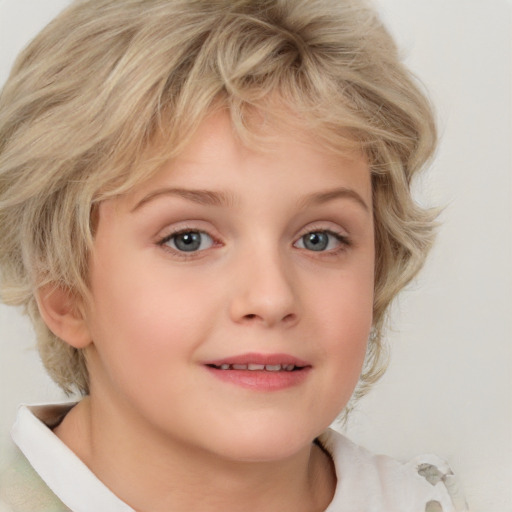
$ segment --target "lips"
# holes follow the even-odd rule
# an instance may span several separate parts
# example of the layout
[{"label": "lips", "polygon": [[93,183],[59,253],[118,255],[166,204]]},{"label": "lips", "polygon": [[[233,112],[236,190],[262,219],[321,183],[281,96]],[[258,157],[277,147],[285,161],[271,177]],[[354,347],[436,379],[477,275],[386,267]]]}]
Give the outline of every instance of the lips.
[{"label": "lips", "polygon": [[297,370],[302,368],[293,364],[282,365],[282,364],[273,365],[267,364],[257,364],[253,363],[243,364],[232,364],[224,363],[220,365],[209,365],[217,369],[224,370],[237,370],[260,371],[270,371],[274,372],[279,371],[292,371]]},{"label": "lips", "polygon": [[248,353],[217,360],[206,362],[206,366],[214,367],[218,369],[227,370],[269,371],[292,371],[312,366],[308,362],[287,354],[270,354]]},{"label": "lips", "polygon": [[308,362],[287,354],[264,354],[250,353],[207,362],[205,365],[212,375],[226,382],[254,390],[267,391],[274,391],[296,386],[304,381],[313,366]]}]

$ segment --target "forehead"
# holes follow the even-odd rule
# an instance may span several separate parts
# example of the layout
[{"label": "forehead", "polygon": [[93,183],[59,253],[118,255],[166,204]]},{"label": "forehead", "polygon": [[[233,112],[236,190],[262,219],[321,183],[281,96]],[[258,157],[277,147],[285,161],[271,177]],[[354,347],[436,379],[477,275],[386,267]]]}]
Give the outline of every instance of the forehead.
[{"label": "forehead", "polygon": [[371,204],[371,186],[369,164],[364,154],[353,147],[335,151],[323,143],[322,139],[296,117],[265,119],[261,117],[252,119],[252,124],[259,123],[253,132],[254,136],[244,137],[233,123],[227,111],[220,111],[207,116],[177,155],[166,161],[155,174],[134,189],[130,196],[137,200],[159,185],[169,181],[180,187],[221,189],[227,186],[232,189],[259,186],[268,187],[289,183],[300,189],[303,183],[304,193],[318,181],[320,186],[338,186],[343,182],[355,189]]}]

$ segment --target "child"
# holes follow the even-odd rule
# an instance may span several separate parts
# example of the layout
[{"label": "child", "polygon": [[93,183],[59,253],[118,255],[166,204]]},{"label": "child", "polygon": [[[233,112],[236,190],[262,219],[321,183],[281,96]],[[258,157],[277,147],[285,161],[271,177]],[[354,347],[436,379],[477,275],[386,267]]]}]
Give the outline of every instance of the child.
[{"label": "child", "polygon": [[79,403],[21,408],[13,432],[18,456],[2,478],[2,497],[6,511],[219,511],[466,511],[448,466],[433,456],[405,464],[369,453],[327,427],[370,387],[384,371],[381,342],[385,314],[394,296],[418,273],[432,240],[434,213],[413,203],[408,185],[434,151],[435,131],[430,105],[399,60],[392,40],[370,8],[362,0],[78,0],[50,24],[20,56],[0,98],[0,254],[2,300],[25,307],[36,328],[41,357],[50,375],[66,391],[78,390],[83,396]]}]

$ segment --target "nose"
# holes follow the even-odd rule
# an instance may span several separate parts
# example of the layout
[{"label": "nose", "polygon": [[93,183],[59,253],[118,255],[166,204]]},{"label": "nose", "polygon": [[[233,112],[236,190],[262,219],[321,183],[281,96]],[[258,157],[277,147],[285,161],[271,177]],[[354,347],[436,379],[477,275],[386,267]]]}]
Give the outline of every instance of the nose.
[{"label": "nose", "polygon": [[230,306],[230,312],[232,320],[237,323],[253,324],[271,327],[279,325],[288,327],[295,324],[299,318],[299,304],[297,292],[297,282],[294,278],[292,270],[280,256],[277,251],[263,254],[261,250],[256,254],[252,254],[250,259],[243,259],[237,266],[237,270],[234,276],[233,294]]}]

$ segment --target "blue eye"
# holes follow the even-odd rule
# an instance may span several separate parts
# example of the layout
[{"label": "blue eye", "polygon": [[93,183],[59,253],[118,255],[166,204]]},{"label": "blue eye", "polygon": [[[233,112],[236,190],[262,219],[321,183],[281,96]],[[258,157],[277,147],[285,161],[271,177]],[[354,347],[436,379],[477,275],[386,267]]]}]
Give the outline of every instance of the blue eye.
[{"label": "blue eye", "polygon": [[343,244],[347,244],[345,237],[329,231],[314,231],[304,235],[294,244],[299,248],[317,252],[332,250],[337,248]]},{"label": "blue eye", "polygon": [[166,245],[175,250],[182,252],[193,252],[205,250],[213,246],[214,242],[212,238],[205,232],[188,230],[173,234],[162,240],[161,245]]}]

